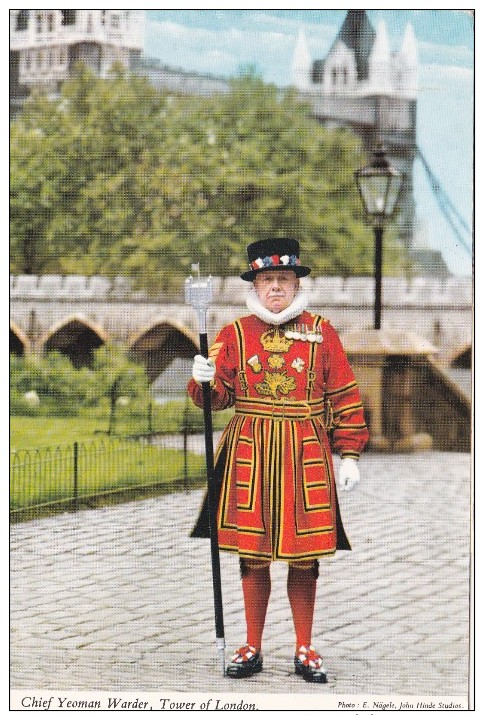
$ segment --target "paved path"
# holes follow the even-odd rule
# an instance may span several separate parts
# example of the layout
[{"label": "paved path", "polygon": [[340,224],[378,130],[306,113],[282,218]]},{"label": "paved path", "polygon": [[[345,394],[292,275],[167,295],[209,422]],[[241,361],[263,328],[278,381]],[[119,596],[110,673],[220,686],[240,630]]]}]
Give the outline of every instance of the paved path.
[{"label": "paved path", "polygon": [[[13,689],[158,692],[293,693],[342,694],[370,693],[375,697],[389,693],[465,697],[468,692],[468,626],[471,459],[469,455],[431,452],[409,455],[364,455],[361,461],[362,480],[357,489],[340,497],[342,514],[354,549],[321,562],[313,641],[324,654],[330,678],[326,686],[308,685],[292,673],[293,630],[285,588],[286,565],[273,563],[273,586],[265,633],[263,672],[246,682],[222,678],[214,646],[212,593],[208,541],[187,537],[201,500],[202,492],[181,493],[14,525],[11,530],[11,685]],[[229,554],[221,554],[227,654],[244,642],[243,610],[237,560]]]}]

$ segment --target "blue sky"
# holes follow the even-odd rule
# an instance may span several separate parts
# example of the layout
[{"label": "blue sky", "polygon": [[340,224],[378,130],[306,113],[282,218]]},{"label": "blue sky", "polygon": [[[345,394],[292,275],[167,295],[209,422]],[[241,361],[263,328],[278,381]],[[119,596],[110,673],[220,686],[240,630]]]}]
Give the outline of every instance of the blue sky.
[{"label": "blue sky", "polygon": [[[472,226],[473,198],[474,43],[474,20],[469,10],[374,10],[367,11],[374,28],[381,18],[385,21],[392,51],[399,49],[407,21],[413,25],[419,51],[419,92],[417,106],[417,143],[445,193],[468,226]],[[181,10],[146,10],[145,53],[168,65],[226,76],[236,75],[243,66],[253,65],[266,81],[282,86],[290,82],[291,62],[298,31],[304,30],[312,59],[324,58],[344,20],[347,10],[241,10]],[[470,250],[463,247],[462,240],[470,247],[472,243],[471,235],[462,230],[460,240],[455,237],[442,214],[422,168],[417,161],[414,177],[419,237],[427,246],[441,251],[450,270],[457,275],[469,275],[473,269]]]}]

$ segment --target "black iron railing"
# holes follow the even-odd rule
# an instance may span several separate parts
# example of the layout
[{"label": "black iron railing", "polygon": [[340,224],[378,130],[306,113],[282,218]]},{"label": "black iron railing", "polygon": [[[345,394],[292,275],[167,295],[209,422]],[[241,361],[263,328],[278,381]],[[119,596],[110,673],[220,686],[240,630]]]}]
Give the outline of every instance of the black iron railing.
[{"label": "black iron railing", "polygon": [[161,438],[152,436],[141,439],[104,438],[90,441],[36,449],[22,449],[10,453],[10,513],[12,517],[39,513],[44,509],[55,505],[76,508],[96,497],[117,494],[124,492],[142,492],[151,489],[157,491],[191,487],[203,483],[204,477],[203,457],[190,450],[187,437],[175,435]]}]

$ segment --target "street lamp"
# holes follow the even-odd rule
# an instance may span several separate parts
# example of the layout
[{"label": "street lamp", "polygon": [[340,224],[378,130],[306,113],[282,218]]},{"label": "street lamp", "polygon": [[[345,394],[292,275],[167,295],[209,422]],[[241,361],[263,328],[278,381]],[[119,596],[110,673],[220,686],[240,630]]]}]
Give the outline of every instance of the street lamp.
[{"label": "street lamp", "polygon": [[362,201],[367,219],[374,229],[375,241],[375,263],[374,267],[375,285],[374,316],[374,329],[381,329],[382,259],[382,241],[385,224],[391,219],[394,213],[402,182],[402,174],[391,166],[386,158],[383,148],[379,146],[374,153],[374,159],[370,165],[355,171],[355,177]]}]

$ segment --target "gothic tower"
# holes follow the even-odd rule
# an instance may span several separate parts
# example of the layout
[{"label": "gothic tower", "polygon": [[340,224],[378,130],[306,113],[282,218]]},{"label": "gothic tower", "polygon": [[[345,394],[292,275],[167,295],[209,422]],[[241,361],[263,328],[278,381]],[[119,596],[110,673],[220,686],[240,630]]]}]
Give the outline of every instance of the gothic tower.
[{"label": "gothic tower", "polygon": [[362,138],[365,149],[370,153],[379,143],[383,144],[390,160],[404,175],[398,222],[399,235],[405,246],[411,249],[414,230],[413,168],[416,151],[416,109],[418,62],[416,42],[412,27],[407,25],[399,51],[391,52],[385,23],[380,21],[375,31],[364,10],[350,10],[326,57],[311,61],[303,33],[299,34],[294,54],[292,83],[312,106],[314,115],[320,122],[329,127],[344,126],[352,130]]}]

